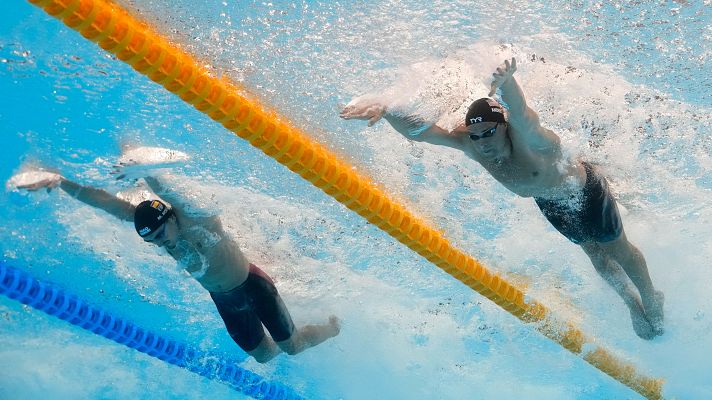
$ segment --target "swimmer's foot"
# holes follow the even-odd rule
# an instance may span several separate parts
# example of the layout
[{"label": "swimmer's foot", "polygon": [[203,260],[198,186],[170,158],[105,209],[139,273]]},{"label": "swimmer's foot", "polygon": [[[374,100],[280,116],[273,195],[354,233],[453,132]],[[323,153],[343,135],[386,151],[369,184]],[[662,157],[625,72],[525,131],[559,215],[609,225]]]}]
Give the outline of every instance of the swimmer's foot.
[{"label": "swimmer's foot", "polygon": [[315,345],[338,335],[341,327],[340,320],[335,315],[331,315],[327,324],[321,325],[312,325],[302,328],[302,333],[304,333],[306,338]]},{"label": "swimmer's foot", "polygon": [[321,325],[307,325],[302,327],[295,331],[291,338],[287,341],[278,343],[283,350],[289,354],[296,354],[306,349],[317,345],[325,341],[338,335],[341,327],[340,321],[335,315],[330,315],[328,323]]},{"label": "swimmer's foot", "polygon": [[652,302],[644,303],[645,314],[650,322],[656,336],[662,335],[664,332],[664,301],[665,299],[664,294],[660,291],[655,291]]},{"label": "swimmer's foot", "polygon": [[630,312],[633,328],[636,334],[641,338],[646,340],[650,340],[657,336],[651,324],[645,315],[643,308],[641,304],[637,302],[630,306]]},{"label": "swimmer's foot", "polygon": [[330,337],[334,337],[338,335],[340,333],[341,323],[339,319],[339,318],[334,315],[329,316],[329,321],[328,325],[331,329],[330,328],[331,332],[332,333]]}]

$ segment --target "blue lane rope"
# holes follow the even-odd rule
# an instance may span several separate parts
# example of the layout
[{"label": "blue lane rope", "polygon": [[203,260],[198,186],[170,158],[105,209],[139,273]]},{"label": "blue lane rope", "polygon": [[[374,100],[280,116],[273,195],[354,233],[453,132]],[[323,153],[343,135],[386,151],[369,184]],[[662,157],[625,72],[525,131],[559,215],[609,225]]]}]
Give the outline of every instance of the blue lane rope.
[{"label": "blue lane rope", "polygon": [[238,361],[219,355],[203,352],[191,346],[163,337],[139,327],[133,323],[117,317],[95,306],[91,305],[74,295],[66,293],[54,284],[37,280],[28,273],[0,261],[0,293],[27,305],[99,335],[202,376],[225,384],[236,390],[256,399],[281,400],[300,400],[304,399],[282,383],[267,381],[259,375],[238,366]]}]

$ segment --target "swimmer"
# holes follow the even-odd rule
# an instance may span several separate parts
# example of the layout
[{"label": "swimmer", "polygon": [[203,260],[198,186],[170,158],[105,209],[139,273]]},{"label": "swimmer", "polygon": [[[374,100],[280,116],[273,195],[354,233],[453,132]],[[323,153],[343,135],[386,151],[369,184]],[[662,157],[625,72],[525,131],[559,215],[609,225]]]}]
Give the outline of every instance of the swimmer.
[{"label": "swimmer", "polygon": [[[172,257],[208,291],[232,339],[247,353],[261,363],[267,362],[282,352],[292,355],[299,353],[337,335],[340,330],[340,321],[332,314],[327,323],[320,325],[309,325],[296,329],[289,313],[272,280],[264,271],[248,261],[237,245],[224,231],[218,216],[197,217],[184,212],[190,208],[187,200],[166,186],[158,178],[149,176],[144,178],[153,191],[170,204],[158,199],[143,201],[136,206],[103,190],[81,185],[53,172],[33,173],[35,178],[33,182],[17,185],[18,188],[32,191],[44,188],[48,190],[58,187],[71,196],[82,202],[105,211],[121,220],[132,221],[139,236],[146,242],[161,247]],[[271,335],[266,336],[263,325]]]},{"label": "swimmer", "polygon": [[[476,100],[469,107],[464,121],[451,132],[425,121],[417,115],[407,115],[369,98],[347,105],[340,114],[341,118],[367,120],[370,127],[384,117],[396,131],[411,140],[450,147],[461,151],[482,165],[495,179],[512,192],[522,197],[532,197],[548,221],[563,235],[582,248],[601,277],[614,288],[629,309],[634,330],[639,337],[649,340],[664,333],[663,294],[655,289],[649,275],[644,256],[626,237],[616,203],[610,192],[606,179],[592,164],[583,161],[567,159],[563,156],[559,137],[552,131],[541,126],[537,113],[528,107],[523,92],[513,76],[516,69],[516,60],[512,58],[496,69],[488,97]],[[491,98],[498,88],[501,92],[501,97],[508,106],[508,110]],[[628,277],[638,291],[629,284]]]}]

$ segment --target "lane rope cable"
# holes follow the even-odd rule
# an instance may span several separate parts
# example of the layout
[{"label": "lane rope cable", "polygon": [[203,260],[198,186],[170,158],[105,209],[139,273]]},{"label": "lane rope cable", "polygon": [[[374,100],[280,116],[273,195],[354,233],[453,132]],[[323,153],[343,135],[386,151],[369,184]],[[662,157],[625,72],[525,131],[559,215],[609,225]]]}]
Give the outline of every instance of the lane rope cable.
[{"label": "lane rope cable", "polygon": [[450,244],[438,230],[432,228],[387,195],[368,179],[279,115],[253,99],[247,98],[245,89],[224,78],[214,77],[192,56],[183,51],[117,4],[107,0],[27,0],[117,57],[179,97],[328,194],[434,264],[524,322],[531,323],[541,333],[603,372],[649,399],[662,399],[663,379],[648,377],[638,372],[635,366],[620,359],[588,337],[571,323],[558,321],[544,305],[533,299],[525,298],[524,293],[499,275],[490,271],[477,260]]}]

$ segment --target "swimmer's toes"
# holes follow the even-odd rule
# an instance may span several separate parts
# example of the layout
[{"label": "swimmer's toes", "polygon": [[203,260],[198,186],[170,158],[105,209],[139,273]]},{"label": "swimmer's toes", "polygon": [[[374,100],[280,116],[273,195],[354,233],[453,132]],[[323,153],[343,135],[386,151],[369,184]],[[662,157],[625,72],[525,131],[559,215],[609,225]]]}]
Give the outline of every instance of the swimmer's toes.
[{"label": "swimmer's toes", "polygon": [[641,338],[646,340],[650,340],[657,336],[652,326],[648,320],[643,316],[638,313],[631,312],[631,319],[634,330],[637,335]]},{"label": "swimmer's toes", "polygon": [[660,336],[664,334],[665,333],[664,326],[660,325],[658,326],[654,326],[653,329],[655,336]]},{"label": "swimmer's toes", "polygon": [[341,322],[339,318],[332,314],[329,318],[329,325],[332,327],[333,331],[333,336],[339,335],[341,327]]},{"label": "swimmer's toes", "polygon": [[648,326],[648,327],[637,325],[634,323],[633,325],[636,335],[643,339],[648,340],[652,340],[656,335],[652,328]]},{"label": "swimmer's toes", "polygon": [[664,317],[664,306],[665,298],[664,294],[660,291],[656,291],[655,294],[655,298],[658,305],[659,312],[661,319],[661,321]]},{"label": "swimmer's toes", "polygon": [[648,317],[654,330],[656,335],[662,335],[664,332],[664,303],[665,299],[664,294],[660,291],[655,291],[655,304],[650,311],[645,310]]}]

